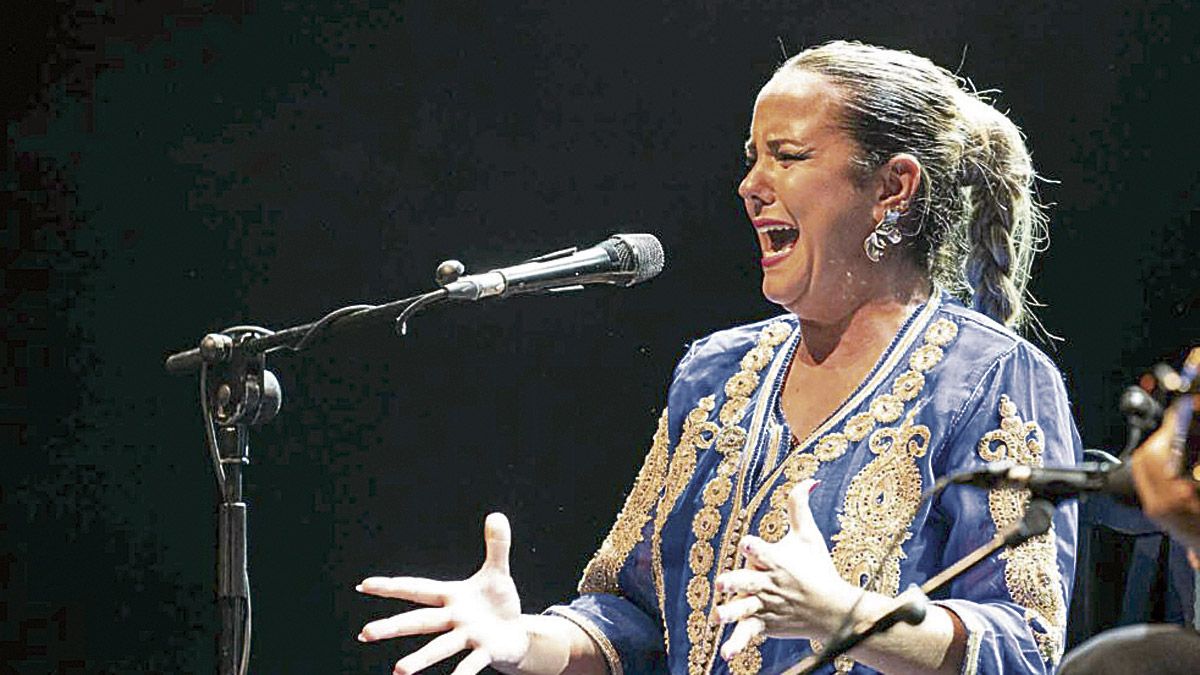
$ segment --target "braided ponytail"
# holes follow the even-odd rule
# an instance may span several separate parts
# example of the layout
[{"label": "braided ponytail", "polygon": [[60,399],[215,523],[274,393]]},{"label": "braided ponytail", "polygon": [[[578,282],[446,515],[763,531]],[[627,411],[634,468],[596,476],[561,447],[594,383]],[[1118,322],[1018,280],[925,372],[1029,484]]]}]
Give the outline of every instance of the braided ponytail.
[{"label": "braided ponytail", "polygon": [[960,97],[960,110],[966,138],[960,173],[967,200],[965,235],[967,250],[964,273],[971,292],[972,307],[1004,324],[1021,326],[1029,316],[1025,293],[1033,258],[1045,236],[1045,217],[1034,196],[1035,173],[1021,133],[1012,121],[989,104],[972,94],[963,92]]}]

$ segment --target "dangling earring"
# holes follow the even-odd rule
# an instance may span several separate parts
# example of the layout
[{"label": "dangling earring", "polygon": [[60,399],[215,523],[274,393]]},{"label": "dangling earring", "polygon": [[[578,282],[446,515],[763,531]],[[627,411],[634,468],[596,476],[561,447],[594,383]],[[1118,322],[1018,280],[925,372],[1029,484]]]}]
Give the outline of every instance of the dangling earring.
[{"label": "dangling earring", "polygon": [[881,220],[876,224],[872,231],[864,240],[864,249],[867,256],[872,262],[880,262],[888,246],[898,244],[902,239],[902,235],[897,225],[902,212],[898,209],[888,209]]}]

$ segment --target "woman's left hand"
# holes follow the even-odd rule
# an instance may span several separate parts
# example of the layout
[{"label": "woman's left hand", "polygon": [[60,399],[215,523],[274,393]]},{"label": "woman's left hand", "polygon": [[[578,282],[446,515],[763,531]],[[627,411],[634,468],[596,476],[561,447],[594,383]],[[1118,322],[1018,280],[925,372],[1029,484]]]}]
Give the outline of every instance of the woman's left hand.
[{"label": "woman's left hand", "polygon": [[738,544],[746,559],[746,567],[721,574],[715,580],[716,590],[734,596],[713,609],[717,619],[723,624],[737,621],[737,625],[721,649],[721,655],[728,660],[745,648],[754,637],[761,634],[777,637],[826,639],[841,623],[861,591],[843,579],[837,572],[824,539],[809,510],[809,494],[818,482],[806,479],[789,493],[788,508],[790,531],[782,540],[773,544],[753,536],[744,537]]}]

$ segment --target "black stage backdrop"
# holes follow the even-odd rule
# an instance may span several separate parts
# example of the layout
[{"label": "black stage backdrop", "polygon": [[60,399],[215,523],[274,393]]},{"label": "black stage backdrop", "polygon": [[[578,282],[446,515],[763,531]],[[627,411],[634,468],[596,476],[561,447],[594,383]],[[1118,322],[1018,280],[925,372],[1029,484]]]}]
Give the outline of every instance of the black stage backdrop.
[{"label": "black stage backdrop", "polygon": [[853,2],[252,2],[42,2],[7,2],[0,11],[4,110],[3,331],[0,492],[0,668],[8,672],[211,672],[214,668],[215,485],[202,440],[195,378],[167,376],[161,359],[215,329],[249,321],[279,328],[343,304],[384,301],[430,288],[436,263],[457,256],[474,271],[622,231],[658,234],[668,253],[662,276],[638,288],[437,308],[417,317],[405,339],[380,329],[331,341],[305,355],[272,358],[286,395],[282,415],[254,436],[247,482],[255,627],[252,673],[383,672],[417,641],[361,646],[353,638],[364,621],[399,610],[399,604],[361,598],[352,586],[368,573],[410,573],[450,579],[471,573],[482,557],[480,526],[487,511],[504,510],[514,527],[513,569],[528,611],[566,597],[617,510],[646,450],[674,363],[690,341],[716,329],[776,313],[759,295],[755,242],[735,194],[753,96],[783,56],[820,41],[846,36],[918,52],[1003,92],[998,99],[1028,134],[1053,210],[1052,247],[1038,264],[1035,288],[1045,326],[1066,339],[1045,348],[1064,370],[1086,444],[1113,448],[1123,435],[1114,399],[1148,364],[1177,358],[1200,329],[1196,264],[1200,163],[1195,105],[1200,17],[1193,2],[912,3]]}]

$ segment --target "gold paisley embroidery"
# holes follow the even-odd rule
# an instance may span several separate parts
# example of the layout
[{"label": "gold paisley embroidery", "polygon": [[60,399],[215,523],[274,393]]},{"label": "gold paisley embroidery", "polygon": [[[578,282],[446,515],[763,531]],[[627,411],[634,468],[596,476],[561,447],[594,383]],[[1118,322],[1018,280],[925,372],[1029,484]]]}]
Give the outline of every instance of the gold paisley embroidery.
[{"label": "gold paisley embroidery", "polygon": [[612,528],[599,549],[585,568],[578,586],[579,593],[619,593],[617,576],[630,552],[642,539],[642,531],[650,516],[650,511],[662,488],[666,474],[668,435],[668,411],[664,409],[659,419],[651,448],[630,492]]},{"label": "gold paisley embroidery", "polygon": [[[687,622],[690,647],[688,657],[689,675],[698,675],[707,672],[714,649],[716,630],[707,619],[713,596],[708,576],[716,556],[712,543],[721,526],[720,507],[727,503],[733,495],[734,487],[730,477],[736,474],[748,434],[739,424],[750,405],[750,397],[760,382],[759,372],[772,361],[777,346],[787,339],[791,330],[785,322],[776,322],[760,331],[755,347],[740,361],[741,369],[726,381],[724,391],[728,397],[719,414],[721,426],[715,437],[716,450],[723,455],[715,475],[705,486],[702,492],[703,507],[693,516],[692,531],[696,538],[689,556],[689,568],[693,576],[688,584],[686,597],[690,611]],[[719,560],[718,573],[732,564],[732,557]],[[737,488],[740,503],[740,480]]]},{"label": "gold paisley embroidery", "polygon": [[[914,411],[910,411],[898,427],[880,428],[871,435],[868,448],[878,457],[864,467],[851,481],[845,496],[842,513],[838,518],[841,530],[832,537],[835,543],[831,553],[835,565],[843,578],[859,587],[865,587],[872,572],[882,564],[881,572],[869,589],[893,597],[899,590],[900,562],[905,556],[901,546],[912,536],[906,530],[915,515],[914,509],[921,493],[921,474],[915,460],[926,453],[931,432],[925,425],[913,425]],[[897,533],[903,531],[899,545],[886,561],[882,560]]]},{"label": "gold paisley embroidery", "polygon": [[[1024,617],[1030,627],[1043,659],[1055,665],[1062,656],[1066,616],[1065,601],[1061,591],[1062,579],[1058,569],[1054,530],[1052,525],[1049,531],[1001,554],[1000,558],[1005,561],[1005,582],[1013,601],[1025,608]],[[1001,395],[999,409],[1001,420],[999,429],[986,433],[980,441],[978,450],[980,457],[989,462],[1004,461],[1030,466],[1041,466],[1043,461],[1044,435],[1037,422],[1024,422],[1020,417],[1016,406],[1007,395]],[[989,492],[989,506],[995,526],[998,530],[1009,526],[1021,518],[1031,494],[1026,490],[999,489]]]}]

